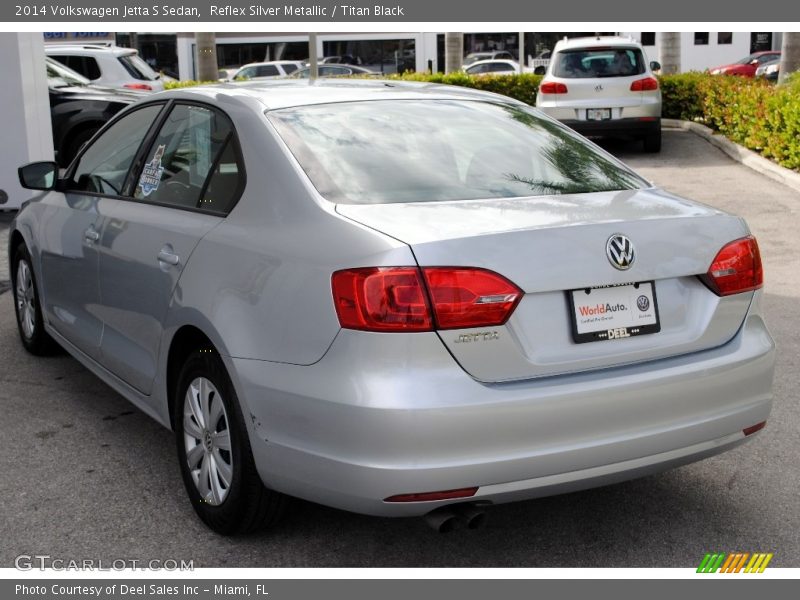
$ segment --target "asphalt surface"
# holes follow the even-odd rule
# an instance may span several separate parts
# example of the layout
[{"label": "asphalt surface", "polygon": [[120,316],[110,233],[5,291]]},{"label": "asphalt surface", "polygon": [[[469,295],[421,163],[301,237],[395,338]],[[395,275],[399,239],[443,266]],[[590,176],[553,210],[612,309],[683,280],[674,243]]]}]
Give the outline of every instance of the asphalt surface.
[{"label": "asphalt surface", "polygon": [[418,519],[384,519],[355,515],[300,501],[289,516],[272,531],[231,539],[212,534],[196,518],[185,495],[179,475],[172,434],[139,412],[66,355],[38,360],[26,354],[17,339],[10,292],[0,296],[0,438],[3,448],[0,511],[0,566],[12,566],[16,554],[45,554],[64,559],[193,559],[196,567],[563,567],[695,567],[706,551],[774,552],[773,566],[800,566],[800,499],[798,487],[800,448],[798,408],[800,319],[796,318],[800,289],[796,251],[800,224],[800,194],[735,163],[691,132],[667,131],[661,155],[641,155],[638,145],[619,143],[606,146],[648,178],[669,190],[745,216],[760,242],[765,264],[767,318],[779,347],[774,410],[767,429],[748,444],[720,456],[655,476],[594,490],[492,508],[486,529],[438,535]]}]

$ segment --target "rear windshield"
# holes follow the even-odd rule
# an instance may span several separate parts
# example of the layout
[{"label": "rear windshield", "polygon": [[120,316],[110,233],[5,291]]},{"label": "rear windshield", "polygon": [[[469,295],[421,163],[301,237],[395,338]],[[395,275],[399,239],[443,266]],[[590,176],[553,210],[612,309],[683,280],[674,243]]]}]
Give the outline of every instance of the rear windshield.
[{"label": "rear windshield", "polygon": [[649,185],[617,161],[569,130],[525,107],[477,101],[453,100],[402,100],[340,103],[299,107],[268,112],[268,116],[321,195],[332,202],[350,204],[377,204],[522,197],[558,194],[570,194],[642,188]]},{"label": "rear windshield", "polygon": [[560,78],[583,78],[622,77],[638,75],[645,72],[645,63],[641,51],[636,48],[595,48],[591,49],[577,49],[560,52],[556,55],[553,71],[553,75]]},{"label": "rear windshield", "polygon": [[156,80],[158,77],[157,73],[143,60],[136,54],[119,56],[118,59],[130,76],[139,80],[149,81]]}]

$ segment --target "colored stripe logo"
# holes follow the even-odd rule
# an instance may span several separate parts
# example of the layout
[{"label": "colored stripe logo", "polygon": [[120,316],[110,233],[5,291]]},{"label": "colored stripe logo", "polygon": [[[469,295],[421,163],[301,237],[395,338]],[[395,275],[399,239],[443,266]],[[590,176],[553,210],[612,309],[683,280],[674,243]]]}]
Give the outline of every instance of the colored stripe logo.
[{"label": "colored stripe logo", "polygon": [[773,553],[747,553],[737,552],[735,553],[706,553],[696,571],[698,573],[763,573],[769,563],[773,557]]}]

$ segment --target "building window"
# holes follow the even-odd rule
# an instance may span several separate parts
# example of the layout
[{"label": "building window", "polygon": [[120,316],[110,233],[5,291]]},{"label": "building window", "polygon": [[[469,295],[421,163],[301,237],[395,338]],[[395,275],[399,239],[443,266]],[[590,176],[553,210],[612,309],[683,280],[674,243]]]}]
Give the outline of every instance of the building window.
[{"label": "building window", "polygon": [[717,35],[717,45],[728,45],[732,44],[732,32],[719,32]]},{"label": "building window", "polygon": [[645,46],[655,46],[656,35],[655,32],[644,32],[640,34],[641,45]]},{"label": "building window", "polygon": [[709,32],[694,32],[694,45],[708,45],[709,41]]}]

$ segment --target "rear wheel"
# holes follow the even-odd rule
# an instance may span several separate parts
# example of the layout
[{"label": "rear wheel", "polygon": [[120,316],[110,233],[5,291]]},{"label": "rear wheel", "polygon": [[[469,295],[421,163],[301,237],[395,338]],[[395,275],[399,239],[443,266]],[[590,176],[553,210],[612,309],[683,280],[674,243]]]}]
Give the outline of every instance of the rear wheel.
[{"label": "rear wheel", "polygon": [[652,153],[656,153],[660,152],[661,148],[662,140],[662,136],[660,128],[644,137],[644,148],[645,152]]},{"label": "rear wheel", "polygon": [[212,349],[200,349],[188,358],[181,372],[174,404],[177,453],[184,483],[195,510],[203,522],[216,532],[225,535],[254,531],[271,525],[279,519],[285,510],[287,499],[284,495],[265,488],[256,469],[241,409],[229,377],[220,356]]},{"label": "rear wheel", "polygon": [[19,336],[26,350],[35,355],[45,355],[52,354],[57,347],[54,341],[44,329],[42,313],[30,256],[27,248],[23,242],[17,248],[15,252],[12,267],[12,283]]}]

